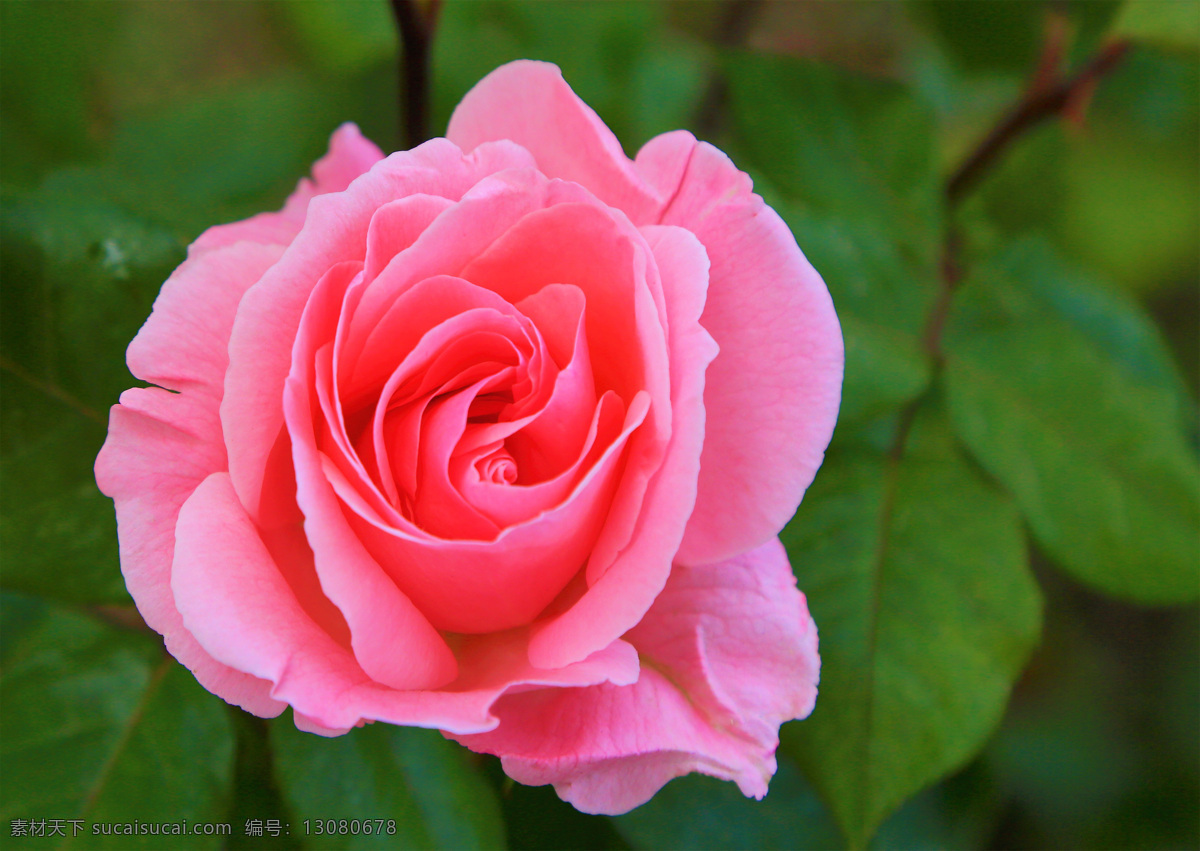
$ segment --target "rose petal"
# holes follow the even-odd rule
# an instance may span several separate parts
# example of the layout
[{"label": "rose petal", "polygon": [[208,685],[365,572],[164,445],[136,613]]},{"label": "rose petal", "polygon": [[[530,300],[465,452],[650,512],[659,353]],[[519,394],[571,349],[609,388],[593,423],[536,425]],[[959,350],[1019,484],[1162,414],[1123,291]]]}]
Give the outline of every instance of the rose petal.
[{"label": "rose petal", "polygon": [[126,391],[111,412],[108,436],[97,458],[94,472],[101,491],[114,499],[117,514],[121,567],[131,594],[147,624],[163,635],[167,648],[211,692],[260,716],[275,716],[284,706],[269,697],[269,684],[215,661],[184,627],[169,589],[175,525],[180,507],[200,482],[226,464],[218,414],[227,357],[225,344],[240,297],[280,256],[281,247],[244,244],[214,249],[189,258],[171,275],[155,302],[153,313],[129,347],[128,364],[135,376],[179,392],[139,387]]},{"label": "rose petal", "polygon": [[222,444],[204,432],[204,424],[215,422],[215,412],[197,409],[215,404],[193,394],[173,394],[157,388],[134,388],[122,394],[121,403],[111,408],[108,437],[96,461],[96,478],[101,491],[113,498],[116,507],[121,567],[128,588],[146,624],[163,636],[167,650],[193,673],[203,686],[226,701],[262,717],[275,717],[286,705],[270,697],[270,684],[213,659],[186,628],[170,591],[171,567],[175,544],[175,527],[180,508],[210,470],[224,463]]},{"label": "rose petal", "polygon": [[435,195],[416,194],[383,205],[373,215],[368,229],[366,254],[364,270],[366,280],[371,281],[381,272],[395,255],[411,246],[440,214],[454,204],[450,199]]},{"label": "rose petal", "polygon": [[300,723],[333,732],[350,729],[365,719],[465,733],[492,729],[498,722],[489,709],[498,697],[508,691],[538,686],[585,686],[603,682],[632,683],[638,678],[637,654],[629,644],[618,641],[579,664],[551,672],[532,669],[526,660],[527,629],[462,640],[459,650],[463,675],[440,691],[398,691],[372,681],[357,664],[353,655],[318,628],[300,607],[262,545],[249,518],[237,498],[227,474],[217,472],[200,485],[180,513],[177,554],[171,583],[185,622],[206,649],[225,664],[275,684],[270,693],[305,717]]},{"label": "rose petal", "polygon": [[786,224],[751,191],[750,181],[719,150],[700,142],[690,157],[682,184],[660,221],[692,230],[704,245],[711,263],[708,297],[701,322],[722,349],[708,370],[704,398],[707,426],[695,509],[677,559],[684,562],[707,562],[727,558],[772,538],[791,517],[821,463],[835,424],[840,398],[844,349],[839,324],[825,283],[803,256]]},{"label": "rose petal", "polygon": [[389,579],[347,526],[335,495],[322,469],[314,435],[312,394],[314,359],[310,356],[316,340],[331,336],[345,285],[344,275],[329,275],[323,278],[305,311],[296,342],[293,369],[284,390],[283,405],[293,449],[298,503],[304,514],[304,530],[314,555],[315,567],[323,591],[344,615],[351,634],[354,655],[361,667],[377,681],[398,688],[436,688],[454,679],[458,671],[451,649],[407,597]]},{"label": "rose petal", "polygon": [[243,504],[256,516],[259,512],[265,461],[284,423],[279,403],[291,364],[291,353],[302,313],[321,274],[340,261],[365,259],[367,231],[374,212],[387,202],[418,193],[438,195],[455,200],[486,175],[507,168],[528,168],[530,155],[511,142],[484,146],[466,156],[447,140],[433,140],[413,149],[388,156],[343,192],[317,196],[310,202],[304,226],[281,258],[241,300],[229,343],[230,366],[226,374],[221,419],[229,454],[229,472]]},{"label": "rose petal", "polygon": [[658,600],[630,636],[646,663],[636,685],[532,691],[505,696],[493,707],[501,723],[490,733],[451,736],[475,751],[500,755],[506,774],[531,786],[553,783],[559,795],[586,813],[619,814],[642,804],[671,779],[695,771],[737,782],[745,795],[762,799],[776,767],[774,756],[780,722],[809,714],[815,701],[817,676],[816,633],[780,543],[775,541],[727,563],[690,568],[676,567]]},{"label": "rose petal", "polygon": [[508,63],[489,74],[468,92],[452,114],[446,136],[466,151],[489,141],[505,139],[515,142],[533,154],[539,170],[545,175],[582,184],[608,205],[626,211],[635,221],[660,208],[665,198],[658,198],[639,177],[612,132],[586,103],[577,97],[554,64],[525,60]]},{"label": "rose petal", "polygon": [[672,429],[663,461],[649,482],[628,543],[600,576],[593,578],[589,563],[589,588],[579,601],[564,612],[539,625],[530,646],[530,661],[538,667],[555,668],[585,657],[638,624],[665,583],[695,499],[695,485],[705,433],[703,398],[706,368],[717,352],[715,343],[698,321],[705,301],[707,260],[702,245],[688,232],[674,227],[646,228],[648,243],[655,257],[669,313],[670,374]]}]

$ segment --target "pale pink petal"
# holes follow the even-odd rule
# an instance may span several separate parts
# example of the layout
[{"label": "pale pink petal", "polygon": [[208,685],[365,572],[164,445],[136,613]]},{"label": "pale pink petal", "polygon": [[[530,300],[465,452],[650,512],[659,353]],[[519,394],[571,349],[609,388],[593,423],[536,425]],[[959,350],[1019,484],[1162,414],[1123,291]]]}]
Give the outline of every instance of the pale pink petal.
[{"label": "pale pink petal", "polygon": [[111,412],[108,436],[94,466],[100,490],[115,500],[121,563],[127,586],[147,624],[163,635],[167,648],[211,692],[258,715],[274,716],[284,707],[269,697],[269,684],[219,663],[202,649],[183,625],[169,589],[176,520],[182,504],[206,476],[226,466],[218,413],[224,371],[227,363],[226,344],[237,304],[245,291],[278,259],[281,247],[245,244],[215,249],[187,259],[170,277],[156,300],[153,313],[129,347],[127,360],[134,376],[178,392],[154,388],[137,388],[126,391]]},{"label": "pale pink petal", "polygon": [[[223,389],[224,376],[228,363],[227,346],[238,304],[244,294],[279,258],[284,250],[281,246],[243,243],[210,251],[184,261],[169,277],[155,300],[153,312],[127,349],[127,363],[131,372],[138,378],[171,390],[202,393],[214,401],[211,406],[214,415]],[[210,434],[215,442],[221,443],[219,428]]]},{"label": "pale pink petal", "polygon": [[660,208],[663,202],[638,175],[613,134],[589,106],[576,96],[556,65],[544,62],[521,60],[502,65],[474,86],[457,106],[448,124],[447,137],[466,151],[484,143],[504,139],[514,141],[532,153],[540,171],[550,177],[561,178],[581,184],[607,204],[625,211],[635,221]]},{"label": "pale pink petal", "polygon": [[226,374],[221,420],[229,455],[229,471],[239,496],[254,517],[259,513],[265,460],[284,423],[280,401],[291,362],[292,346],[304,308],[316,283],[328,268],[342,261],[365,259],[367,231],[374,212],[387,202],[418,193],[436,195],[456,200],[485,176],[506,168],[526,168],[531,164],[529,154],[510,142],[484,146],[465,157],[453,143],[435,139],[414,149],[388,156],[344,191],[317,196],[310,202],[303,227],[282,257],[242,299],[229,343],[230,366]]},{"label": "pale pink petal", "polygon": [[281,211],[259,214],[246,220],[208,228],[189,248],[189,256],[214,248],[242,241],[286,246],[292,241],[303,225],[309,201],[317,195],[341,191],[383,157],[378,147],[363,137],[355,124],[347,123],[338,128],[331,137],[329,150],[313,167],[313,180],[302,179]]},{"label": "pale pink petal", "polygon": [[505,773],[525,785],[553,784],[560,797],[585,813],[618,815],[649,800],[668,780],[696,771],[738,783],[746,794],[761,798],[775,767],[773,757],[760,768],[745,757],[737,740],[716,730],[703,715],[661,672],[644,665],[637,683],[629,686],[604,685],[574,689],[546,689],[508,695],[497,701],[492,710],[500,720],[496,729],[487,733],[449,736],[472,750],[500,756]]},{"label": "pale pink petal", "polygon": [[664,590],[641,623],[625,636],[661,670],[669,670],[671,679],[716,725],[737,730],[769,751],[775,750],[780,723],[809,716],[816,698],[820,667],[816,628],[808,612],[804,595],[798,590],[785,548],[776,538],[761,546],[724,562],[695,566],[676,565]]},{"label": "pale pink petal", "polygon": [[814,703],[819,666],[815,629],[781,546],[777,540],[722,564],[675,568],[665,589],[640,625],[628,635],[646,663],[636,684],[512,693],[495,704],[499,727],[487,733],[451,736],[473,750],[500,755],[506,774],[531,786],[553,783],[559,795],[586,813],[621,814],[645,802],[669,780],[693,771],[737,782],[745,795],[762,799],[774,770],[779,724],[809,714]]},{"label": "pale pink petal", "polygon": [[[461,640],[459,651],[463,675],[439,691],[401,691],[376,683],[361,670],[350,651],[336,643],[308,617],[270,559],[226,474],[216,473],[198,487],[181,512],[172,585],[186,624],[210,653],[225,664],[273,683],[272,697],[293,706],[303,727],[333,734],[350,729],[363,720],[442,729],[455,733],[483,732],[497,726],[490,707],[505,692],[539,686],[574,687],[608,682],[628,684],[638,680],[638,656],[630,644],[618,641],[576,665],[554,671],[531,669],[526,658],[527,629]],[[410,648],[400,644],[395,652],[406,653]]]},{"label": "pale pink petal", "polygon": [[750,181],[719,150],[700,142],[692,154],[681,186],[660,221],[689,229],[702,241],[711,263],[708,297],[701,321],[722,351],[709,367],[704,396],[707,426],[695,509],[677,559],[689,563],[720,561],[771,539],[791,517],[821,463],[833,430],[839,405],[844,349],[839,324],[826,286],[802,254],[786,224],[751,191]]},{"label": "pale pink petal", "polygon": [[695,499],[695,484],[705,432],[704,390],[706,369],[718,349],[698,320],[705,302],[707,260],[702,245],[690,234],[676,227],[646,228],[648,243],[655,258],[668,311],[672,429],[663,461],[648,484],[629,542],[601,575],[593,579],[590,563],[587,592],[568,610],[539,625],[530,647],[530,661],[538,667],[555,668],[585,657],[637,624],[664,586]]},{"label": "pale pink petal", "polygon": [[220,437],[205,433],[205,423],[216,423],[215,411],[204,412],[203,407],[216,408],[205,397],[191,394],[174,394],[158,388],[137,388],[126,391],[111,410],[108,437],[96,461],[96,478],[101,491],[115,500],[121,565],[127,586],[145,622],[163,636],[167,650],[193,673],[204,688],[258,716],[273,717],[283,711],[285,704],[270,697],[270,683],[228,666],[212,658],[185,627],[170,588],[176,523],[180,508],[205,476],[225,463]]}]

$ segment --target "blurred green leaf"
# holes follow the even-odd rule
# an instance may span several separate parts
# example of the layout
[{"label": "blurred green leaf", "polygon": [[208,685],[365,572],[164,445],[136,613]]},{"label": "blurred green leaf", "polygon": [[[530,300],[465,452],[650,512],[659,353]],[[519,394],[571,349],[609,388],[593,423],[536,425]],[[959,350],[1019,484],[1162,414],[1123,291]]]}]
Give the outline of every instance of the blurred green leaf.
[{"label": "blurred green leaf", "polygon": [[630,154],[653,135],[688,126],[707,85],[707,49],[664,27],[666,4],[582,0],[571,4],[522,1],[499,3],[444,3],[433,48],[433,132],[442,133],[454,107],[474,84],[504,62],[525,58],[558,63],[568,83],[618,136]]},{"label": "blurred green leaf", "polygon": [[1160,394],[1162,406],[1171,411],[1183,429],[1195,428],[1195,405],[1159,331],[1141,306],[1132,298],[1115,287],[1098,284],[1093,277],[1070,265],[1047,243],[1030,237],[1014,243],[1006,250],[1004,264],[1012,280],[1019,281],[1037,302],[1039,311],[1063,319],[1080,332],[1097,348],[1107,352],[1113,363],[1130,381],[1153,388]]},{"label": "blurred green leaf", "polygon": [[779,848],[832,849],[841,847],[841,837],[828,812],[789,758],[779,753],[779,767],[765,799],[760,801],[745,798],[734,784],[695,774],[673,780],[647,803],[627,814],[613,819],[619,831],[635,848],[654,849],[674,848],[701,849],[760,849]]},{"label": "blurred green leaf", "polygon": [[1014,494],[1040,543],[1065,569],[1104,591],[1144,602],[1177,602],[1195,599],[1200,588],[1200,554],[1195,533],[1200,526],[1200,468],[1181,431],[1178,382],[1145,322],[1128,303],[1092,297],[1048,250],[1019,247],[977,267],[955,299],[945,338],[947,395],[956,429],[985,468]]},{"label": "blurred green leaf", "polygon": [[104,421],[34,387],[9,372],[0,372],[0,478],[6,484],[0,491],[0,587],[81,603],[129,603],[118,562],[116,532],[112,503],[97,490],[93,473],[93,461],[105,436]]},{"label": "blurred green leaf", "polygon": [[[306,845],[317,848],[439,848],[458,849],[499,848],[504,846],[504,827],[493,791],[471,765],[469,752],[433,731],[375,723],[332,740],[297,730],[288,718],[272,723],[271,732],[277,779],[293,814],[292,833],[304,836]],[[318,835],[316,821],[371,820],[385,821],[385,832],[357,836],[337,832]],[[388,821],[394,822],[395,834],[386,833]],[[310,819],[313,823],[307,831],[302,823]]]},{"label": "blurred green leaf", "polygon": [[814,63],[760,54],[732,53],[724,66],[730,89],[731,120],[738,147],[802,212],[823,213],[842,222],[867,222],[882,226],[881,237],[898,242],[901,254],[922,268],[934,267],[941,238],[941,202],[932,149],[933,122],[931,112],[912,98],[901,85],[856,76]]},{"label": "blurred green leaf", "polygon": [[382,58],[395,59],[398,49],[398,33],[386,0],[340,0],[336,3],[314,2],[307,0],[286,0],[272,4],[272,8],[286,21],[287,28],[300,43],[309,57],[328,72],[340,72],[358,69]]},{"label": "blurred green leaf", "polygon": [[[6,635],[5,667],[1,676],[3,742],[0,748],[4,765],[0,817],[7,825],[12,819],[85,819],[85,831],[72,844],[70,824],[61,844],[85,847],[163,848],[163,837],[150,835],[92,836],[95,823],[217,822],[227,810],[232,771],[233,739],[224,707],[197,684],[191,675],[162,653],[160,643],[149,635],[120,632],[87,617],[49,606],[25,602],[19,636]],[[171,836],[170,847],[218,848],[220,836]],[[4,606],[6,632],[12,629],[11,604]]]},{"label": "blurred green leaf", "polygon": [[342,122],[353,118],[352,100],[337,82],[320,83],[299,73],[283,71],[241,86],[215,90],[188,99],[183,104],[123,122],[117,129],[107,172],[110,185],[122,186],[141,214],[171,225],[188,242],[209,226],[280,208],[300,178],[308,176],[312,163],[326,151],[329,136]]},{"label": "blurred green leaf", "polygon": [[133,380],[124,365],[124,350],[144,319],[159,287],[183,253],[172,232],[143,218],[117,199],[93,170],[56,171],[34,191],[7,196],[0,219],[0,275],[6,283],[0,292],[0,385],[0,474],[6,483],[0,495],[0,581],[5,587],[76,602],[124,602],[128,600],[118,567],[112,505],[97,491],[91,467],[104,437],[108,407]]},{"label": "blurred green leaf", "polygon": [[840,423],[856,424],[918,396],[927,386],[931,367],[919,340],[937,285],[941,224],[938,179],[933,167],[931,114],[896,85],[861,78],[811,63],[764,55],[733,54],[727,63],[735,163],[752,171],[757,191],[782,214],[806,255],[828,284],[846,336],[846,374]]},{"label": "blurred green leaf", "polygon": [[1152,45],[1170,48],[1180,48],[1193,51],[1200,50],[1200,5],[1190,0],[1126,0],[1111,30],[1112,36],[1128,38]]},{"label": "blurred green leaf", "polygon": [[822,684],[816,711],[802,724],[786,726],[783,749],[794,756],[828,804],[852,847],[863,847],[880,822],[910,795],[965,763],[982,745],[1003,714],[1009,690],[1040,633],[1040,594],[1028,568],[1023,534],[1016,508],[978,475],[955,448],[942,415],[928,412],[918,418],[900,460],[869,452],[830,453],[800,512],[782,535],[822,636]]},{"label": "blurred green leaf", "polygon": [[5,281],[0,300],[3,309],[0,354],[45,385],[60,389],[100,416],[133,381],[124,365],[124,350],[148,314],[155,295],[173,267],[183,259],[183,247],[171,231],[128,204],[117,186],[97,170],[83,168],[56,171],[34,191],[7,198],[0,219],[0,269]]},{"label": "blurred green leaf", "polygon": [[93,153],[97,146],[93,124],[95,117],[95,81],[89,73],[96,60],[97,44],[102,44],[122,12],[121,4],[68,2],[61,0],[37,2],[0,3],[0,104],[4,117],[2,133],[4,153],[0,173],[6,185],[30,186],[57,160],[67,157],[82,157]]}]

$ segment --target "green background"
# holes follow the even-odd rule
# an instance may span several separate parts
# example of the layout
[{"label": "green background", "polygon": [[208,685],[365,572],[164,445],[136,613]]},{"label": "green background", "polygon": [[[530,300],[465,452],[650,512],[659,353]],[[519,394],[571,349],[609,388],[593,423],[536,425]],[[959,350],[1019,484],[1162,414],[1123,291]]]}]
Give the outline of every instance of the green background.
[{"label": "green background", "polygon": [[[204,227],[278,207],[341,121],[353,120],[386,151],[401,147],[397,36],[386,2],[206,2],[1,0],[0,26],[0,835],[20,819],[230,822],[231,837],[184,837],[170,847],[709,848],[1179,848],[1200,846],[1200,488],[1196,397],[1200,359],[1200,4],[1186,0],[1044,4],[1036,2],[445,2],[433,40],[431,132],[439,133],[463,92],[499,63],[522,57],[552,60],[632,152],[654,134],[684,126],[726,150],[785,219],[830,288],[846,333],[847,367],[843,411],[825,465],[783,538],[822,635],[822,692],[812,719],[784,726],[778,773],[764,802],[745,801],[733,786],[695,775],[671,782],[652,802],[618,819],[580,815],[546,788],[515,786],[492,759],[475,756],[429,731],[372,726],[331,741],[296,732],[288,716],[264,723],[209,695],[141,628],[120,577],[111,503],[97,492],[91,471],[112,402],[132,381],[122,356],[166,277]],[[1057,31],[1068,72],[1116,39],[1130,39],[1130,53],[1069,115],[1027,132],[957,206],[943,200],[947,178],[1022,94]],[[393,837],[305,837],[304,819],[392,819]],[[134,847],[140,839],[12,839],[10,844]],[[291,836],[246,836],[247,820],[288,824]]]}]

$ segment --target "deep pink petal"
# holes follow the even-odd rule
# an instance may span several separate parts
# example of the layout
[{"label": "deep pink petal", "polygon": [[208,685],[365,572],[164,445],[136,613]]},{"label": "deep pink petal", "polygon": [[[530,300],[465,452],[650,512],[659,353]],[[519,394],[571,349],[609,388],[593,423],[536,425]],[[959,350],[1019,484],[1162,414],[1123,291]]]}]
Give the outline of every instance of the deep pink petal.
[{"label": "deep pink petal", "polygon": [[785,223],[751,191],[750,181],[719,150],[700,142],[691,156],[682,185],[662,217],[663,223],[679,225],[695,233],[707,251],[711,264],[708,297],[701,321],[722,349],[709,368],[704,396],[707,424],[696,505],[677,560],[692,563],[722,560],[771,539],[791,517],[821,463],[835,424],[840,399],[843,359],[841,331],[827,288],[798,247]]},{"label": "deep pink petal", "polygon": [[474,750],[500,755],[506,774],[529,785],[554,784],[558,795],[586,813],[620,814],[642,804],[672,778],[694,771],[737,782],[745,795],[761,799],[774,772],[778,727],[784,721],[809,714],[815,699],[819,662],[816,652],[816,632],[778,540],[722,564],[677,568],[643,622],[629,635],[646,663],[635,685],[533,691],[505,696],[493,707],[501,722],[494,731],[452,737]]},{"label": "deep pink petal", "polygon": [[580,659],[637,625],[665,583],[695,499],[695,485],[705,433],[704,390],[706,368],[718,351],[712,339],[698,321],[705,302],[707,260],[702,246],[692,235],[676,227],[646,228],[647,240],[656,261],[668,311],[672,428],[663,459],[649,482],[629,541],[602,574],[595,577],[589,563],[587,592],[566,611],[540,625],[529,649],[532,664],[551,669]]},{"label": "deep pink petal", "polygon": [[304,531],[313,552],[315,569],[323,591],[342,613],[350,630],[353,652],[360,666],[376,681],[398,688],[436,688],[454,679],[458,670],[448,645],[366,551],[347,524],[340,505],[327,478],[316,443],[312,389],[315,379],[314,350],[320,339],[332,336],[346,283],[344,274],[324,277],[306,309],[296,344],[292,373],[288,378],[282,403],[291,440],[296,481],[296,499],[304,515]]},{"label": "deep pink petal", "polygon": [[[628,410],[621,431],[561,505],[522,524],[505,528],[493,541],[453,540],[414,536],[406,530],[389,527],[366,506],[351,489],[338,488],[338,494],[351,510],[346,513],[358,536],[404,592],[439,629],[470,634],[496,631],[527,624],[555,598],[572,577],[583,567],[604,519],[620,470],[620,462],[629,436],[644,422],[648,409],[648,396],[644,393],[637,395]],[[611,643],[618,635],[593,650]]]},{"label": "deep pink petal", "polygon": [[303,228],[276,265],[242,299],[229,343],[230,367],[226,374],[221,419],[229,455],[229,471],[239,496],[254,517],[259,513],[265,460],[283,425],[281,400],[300,319],[314,286],[327,269],[341,261],[365,259],[367,231],[374,212],[387,202],[418,193],[437,195],[455,200],[486,175],[507,168],[527,168],[531,162],[528,153],[508,142],[485,146],[466,156],[452,143],[435,139],[414,149],[389,156],[342,192],[316,196],[309,205]]}]

